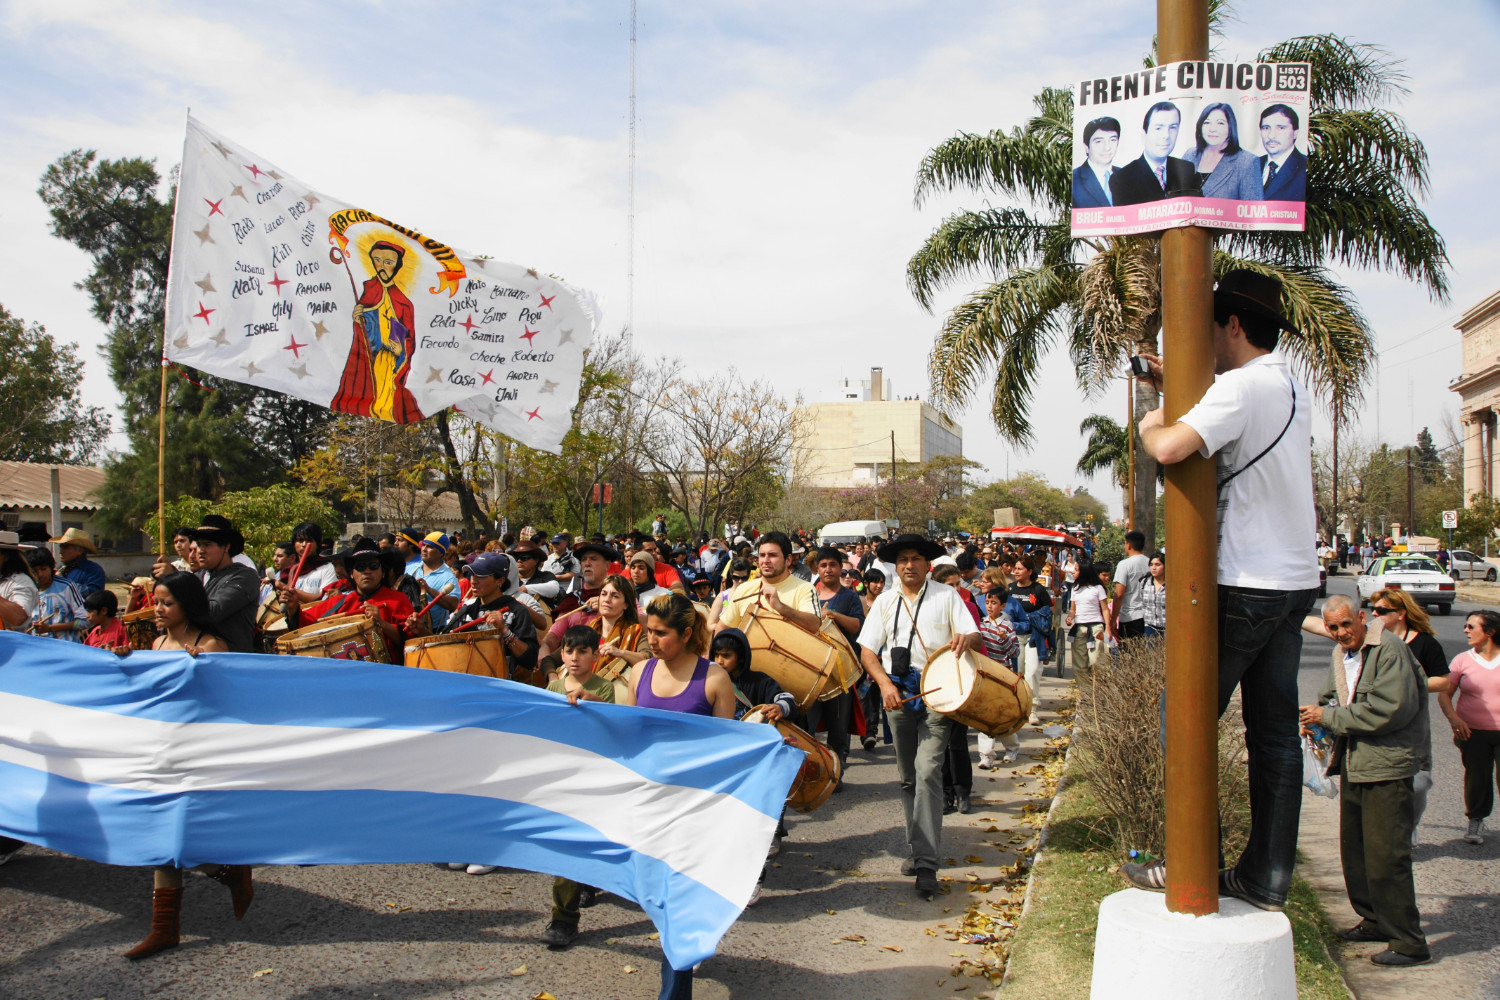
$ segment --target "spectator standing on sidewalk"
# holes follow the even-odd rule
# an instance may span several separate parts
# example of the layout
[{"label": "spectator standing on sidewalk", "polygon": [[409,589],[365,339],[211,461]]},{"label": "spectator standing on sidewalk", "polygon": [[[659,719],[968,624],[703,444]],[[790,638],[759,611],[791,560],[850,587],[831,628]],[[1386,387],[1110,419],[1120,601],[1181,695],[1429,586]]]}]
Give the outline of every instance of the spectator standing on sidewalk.
[{"label": "spectator standing on sidewalk", "polygon": [[1483,827],[1494,806],[1497,764],[1500,760],[1500,638],[1500,614],[1487,610],[1469,614],[1463,629],[1470,648],[1453,659],[1450,673],[1439,696],[1439,705],[1452,728],[1455,743],[1459,748],[1465,772],[1464,794],[1468,828],[1464,839],[1471,844],[1484,844]]},{"label": "spectator standing on sidewalk", "polygon": [[1414,825],[1414,778],[1430,753],[1427,682],[1407,644],[1388,630],[1368,628],[1353,599],[1340,593],[1327,599],[1322,612],[1325,627],[1336,642],[1326,681],[1315,705],[1300,707],[1302,729],[1319,724],[1336,737],[1326,773],[1340,776],[1340,850],[1350,904],[1362,920],[1337,934],[1342,940],[1389,943],[1386,950],[1370,957],[1377,966],[1402,967],[1428,963],[1432,957],[1420,924],[1413,878],[1411,854]]},{"label": "spectator standing on sidewalk", "polygon": [[[1302,757],[1298,727],[1297,677],[1302,644],[1301,623],[1315,602],[1320,575],[1314,554],[1317,535],[1311,462],[1311,400],[1276,350],[1280,329],[1295,330],[1281,313],[1282,288],[1277,278],[1235,269],[1223,275],[1214,294],[1214,344],[1216,380],[1182,418],[1169,426],[1160,407],[1139,422],[1143,449],[1168,466],[1196,454],[1216,458],[1218,491],[1218,712],[1222,716],[1236,688],[1240,688],[1247,739],[1251,815],[1248,842],[1236,866],[1220,873],[1220,892],[1269,910],[1282,910],[1291,884],[1302,798]],[[1165,862],[1124,866],[1121,871],[1136,887],[1165,890]],[[1162,361],[1150,357],[1151,381],[1159,382]]]},{"label": "spectator standing on sidewalk", "polygon": [[1145,633],[1145,618],[1141,603],[1140,583],[1149,575],[1149,562],[1144,554],[1145,537],[1143,532],[1133,530],[1126,533],[1125,544],[1127,556],[1117,566],[1114,573],[1114,595],[1116,599],[1112,605],[1111,633],[1121,640],[1143,637]]}]

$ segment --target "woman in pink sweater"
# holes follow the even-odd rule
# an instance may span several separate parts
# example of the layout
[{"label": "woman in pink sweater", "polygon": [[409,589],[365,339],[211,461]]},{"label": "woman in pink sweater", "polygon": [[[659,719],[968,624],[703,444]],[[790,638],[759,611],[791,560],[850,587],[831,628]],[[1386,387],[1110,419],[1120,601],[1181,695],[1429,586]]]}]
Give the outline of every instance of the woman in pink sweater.
[{"label": "woman in pink sweater", "polygon": [[1465,770],[1464,792],[1468,829],[1464,839],[1471,844],[1483,844],[1483,825],[1494,806],[1497,764],[1500,760],[1500,638],[1500,613],[1486,610],[1470,613],[1464,625],[1465,636],[1470,648],[1453,659],[1446,685],[1439,693],[1439,706],[1451,725]]}]

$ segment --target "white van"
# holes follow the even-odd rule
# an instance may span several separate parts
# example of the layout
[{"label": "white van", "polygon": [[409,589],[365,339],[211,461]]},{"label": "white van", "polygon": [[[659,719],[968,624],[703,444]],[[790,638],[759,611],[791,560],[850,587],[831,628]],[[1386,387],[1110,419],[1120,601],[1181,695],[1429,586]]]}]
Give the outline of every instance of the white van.
[{"label": "white van", "polygon": [[885,539],[887,530],[884,522],[878,520],[832,522],[822,527],[818,534],[819,544],[851,544],[859,542]]}]

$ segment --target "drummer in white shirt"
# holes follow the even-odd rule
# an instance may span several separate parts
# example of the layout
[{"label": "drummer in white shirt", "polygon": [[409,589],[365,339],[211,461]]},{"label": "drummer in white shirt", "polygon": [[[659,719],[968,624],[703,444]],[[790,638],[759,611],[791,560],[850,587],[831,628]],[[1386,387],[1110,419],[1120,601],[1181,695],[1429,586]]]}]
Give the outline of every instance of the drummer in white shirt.
[{"label": "drummer in white shirt", "polygon": [[880,689],[894,735],[906,831],[911,857],[902,867],[902,874],[915,876],[916,891],[930,898],[936,892],[942,821],[942,766],[952,724],[946,716],[927,710],[922,701],[910,699],[921,691],[921,676],[929,658],[944,649],[982,651],[982,639],[963,600],[953,587],[927,580],[932,561],[945,553],[941,545],[917,534],[902,534],[878,548],[878,559],[894,566],[896,578],[872,604],[858,639],[864,668]]}]

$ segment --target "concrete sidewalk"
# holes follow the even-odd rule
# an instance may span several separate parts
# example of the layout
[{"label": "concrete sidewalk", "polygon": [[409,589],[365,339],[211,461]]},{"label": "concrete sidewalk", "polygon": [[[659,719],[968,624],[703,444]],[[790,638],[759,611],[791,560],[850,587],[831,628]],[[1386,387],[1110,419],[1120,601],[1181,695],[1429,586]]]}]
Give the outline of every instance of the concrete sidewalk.
[{"label": "concrete sidewalk", "polygon": [[[1465,844],[1461,791],[1440,785],[1432,790],[1428,811],[1417,831],[1413,853],[1418,904],[1434,960],[1431,964],[1407,969],[1386,969],[1367,960],[1386,947],[1382,944],[1345,944],[1340,962],[1347,982],[1357,1000],[1409,1000],[1423,996],[1451,1000],[1492,1000],[1500,995],[1500,903],[1488,889],[1500,883],[1500,836],[1492,831],[1482,848]],[[1335,928],[1351,927],[1360,920],[1348,903],[1339,854],[1339,802],[1304,793],[1298,845],[1306,859],[1298,870],[1313,885]]]}]

